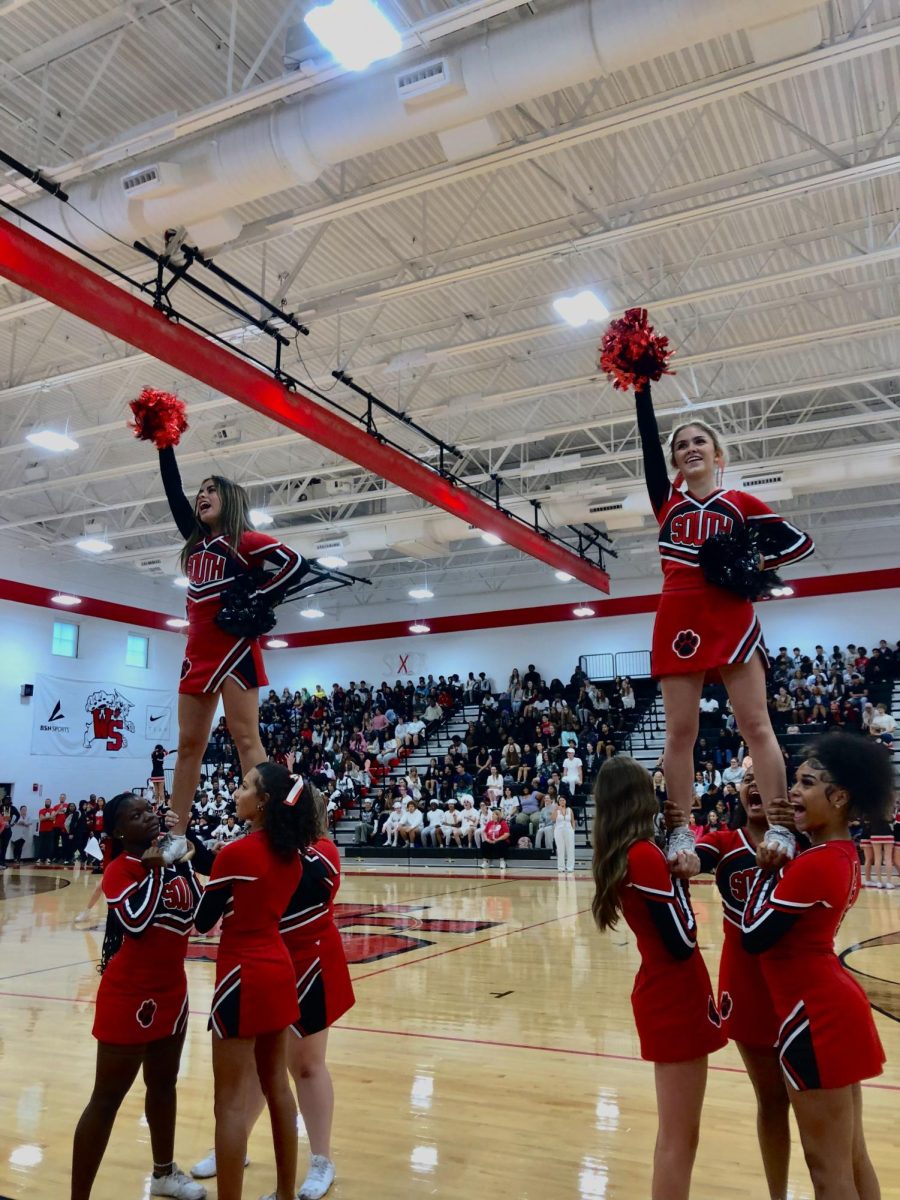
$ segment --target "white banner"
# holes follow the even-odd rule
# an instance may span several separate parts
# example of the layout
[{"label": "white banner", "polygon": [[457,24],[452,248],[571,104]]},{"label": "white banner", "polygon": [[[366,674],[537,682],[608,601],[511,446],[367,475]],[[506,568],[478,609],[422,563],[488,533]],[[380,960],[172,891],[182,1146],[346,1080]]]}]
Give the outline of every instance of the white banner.
[{"label": "white banner", "polygon": [[171,750],[177,738],[176,698],[174,693],[121,685],[110,681],[79,681],[39,675],[36,679],[33,706],[32,754],[117,759],[149,759],[152,750],[158,743]]}]

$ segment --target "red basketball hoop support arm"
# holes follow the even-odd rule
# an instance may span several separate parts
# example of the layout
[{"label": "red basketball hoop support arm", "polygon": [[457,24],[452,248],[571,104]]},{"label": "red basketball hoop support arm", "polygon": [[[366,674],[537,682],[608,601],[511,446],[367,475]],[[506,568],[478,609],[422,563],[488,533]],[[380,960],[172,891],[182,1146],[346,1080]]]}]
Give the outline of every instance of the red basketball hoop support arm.
[{"label": "red basketball hoop support arm", "polygon": [[609,577],[604,570],[447,480],[403,452],[382,443],[368,433],[273,379],[260,369],[195,332],[167,319],[143,300],[97,275],[91,270],[0,218],[0,275],[104,331],[285,426],[481,530],[495,534],[506,543],[597,590],[609,593]]}]

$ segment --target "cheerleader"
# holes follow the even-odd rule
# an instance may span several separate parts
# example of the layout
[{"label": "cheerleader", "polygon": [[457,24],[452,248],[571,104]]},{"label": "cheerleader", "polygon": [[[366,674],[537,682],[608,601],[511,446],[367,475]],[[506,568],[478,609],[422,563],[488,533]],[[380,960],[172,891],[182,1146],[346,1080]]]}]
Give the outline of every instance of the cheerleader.
[{"label": "cheerleader", "polygon": [[881,1074],[884,1055],[865,992],[835,956],[834,939],[846,912],[856,902],[861,885],[857,849],[850,836],[849,821],[854,817],[881,818],[893,800],[892,765],[883,748],[856,735],[834,731],[815,743],[799,769],[790,794],[797,831],[807,834],[812,845],[778,874],[757,873],[745,906],[742,925],[744,949],[758,955],[779,1024],[776,1047],[818,1200],[877,1200],[881,1192],[866,1148],[863,1130],[861,1080]]},{"label": "cheerleader", "polygon": [[294,1200],[297,1150],[296,1109],[287,1072],[288,1029],[300,1018],[293,960],[279,933],[279,922],[302,877],[300,853],[317,839],[317,816],[308,790],[281,765],[265,762],[249,770],[235,794],[237,820],[250,823],[249,835],[219,850],[194,920],[198,932],[207,933],[222,919],[222,932],[217,954],[216,979],[210,1018],[214,1083],[215,1139],[219,1200],[240,1200],[247,1145],[247,1093],[257,1077],[269,1109],[276,1162],[277,1189],[266,1200]]},{"label": "cheerleader", "polygon": [[221,696],[227,726],[237,748],[243,775],[266,758],[259,734],[259,687],[268,684],[258,638],[233,636],[220,628],[215,619],[228,588],[249,572],[258,572],[266,562],[275,566],[255,592],[276,603],[286,587],[303,574],[303,558],[275,538],[250,529],[248,496],[242,486],[216,474],[203,481],[193,504],[185,497],[172,445],[159,451],[161,475],[170,509],[185,543],[181,557],[181,567],[189,582],[187,593],[188,636],[179,689],[179,737],[171,803],[180,820],[163,851],[171,861],[185,853],[188,845],[183,838],[218,702]]},{"label": "cheerleader", "polygon": [[[308,1137],[311,1157],[308,1173],[299,1193],[299,1200],[322,1200],[336,1179],[330,1144],[334,1105],[333,1083],[325,1061],[329,1028],[354,1005],[355,1000],[341,936],[334,920],[334,906],[341,879],[339,850],[325,835],[323,796],[314,787],[310,791],[315,802],[319,837],[301,854],[303,874],[281,920],[280,930],[293,962],[300,1016],[291,1028],[293,1034],[288,1047],[288,1067],[295,1083],[298,1105]],[[214,1151],[191,1169],[197,1179],[216,1175],[216,1159]],[[249,1130],[253,1127],[265,1104],[261,1092],[255,1087],[255,1098],[248,1099]]]},{"label": "cheerleader", "polygon": [[[687,873],[712,872],[722,900],[724,939],[718,979],[718,1005],[724,1033],[735,1043],[753,1086],[757,1102],[757,1132],[771,1200],[786,1200],[790,1154],[789,1102],[775,1048],[779,1025],[758,958],[747,953],[741,944],[741,921],[750,884],[755,877],[757,848],[765,836],[768,824],[751,766],[741,782],[739,797],[746,823],[737,829],[706,830],[696,841],[696,856]],[[681,813],[670,801],[666,805],[667,823],[678,822]]]},{"label": "cheerleader", "polygon": [[92,1094],[76,1128],[73,1148],[71,1200],[88,1200],[121,1104],[141,1068],[146,1089],[145,1109],[154,1160],[149,1195],[204,1200],[206,1190],[177,1168],[174,1159],[177,1078],[188,1015],[188,1000],[184,961],[199,892],[190,863],[167,866],[156,843],[161,826],[148,801],[129,792],[116,795],[105,808],[106,835],[112,848],[102,887],[109,907],[99,969],[102,973],[92,1034],[97,1040],[96,1076]]},{"label": "cheerleader", "polygon": [[636,937],[641,962],[632,993],[632,1005],[643,1058],[654,1063],[658,1116],[651,1200],[688,1200],[707,1076],[707,1056],[726,1044],[705,963],[697,947],[697,929],[686,882],[671,877],[665,857],[652,839],[659,810],[650,776],[640,764],[623,755],[605,761],[594,785],[595,809],[593,871],[596,890],[591,908],[599,929],[613,929],[622,916]]},{"label": "cheerleader", "polygon": [[157,744],[151,753],[151,772],[149,780],[153,793],[154,804],[158,807],[165,802],[165,787],[164,762],[169,753],[161,744]]},{"label": "cheerleader", "polygon": [[[653,408],[649,383],[645,381],[636,390],[638,428],[642,445],[646,487],[660,528],[659,543],[664,580],[653,631],[652,668],[661,685],[666,720],[665,773],[670,798],[682,812],[683,824],[670,835],[670,856],[693,845],[687,826],[691,804],[692,754],[699,730],[699,703],[707,671],[717,671],[725,684],[738,726],[752,756],[759,789],[765,806],[787,794],[784,761],[768,715],[765,672],[767,663],[761,627],[750,600],[707,582],[697,563],[700,548],[710,536],[743,528],[765,531],[767,548],[760,565],[768,571],[802,560],[814,551],[812,540],[749,493],[720,487],[726,454],[716,432],[701,420],[675,425],[669,440],[670,463],[677,473],[675,483],[670,483]],[[794,840],[786,830],[772,826],[766,840],[790,852]]]}]

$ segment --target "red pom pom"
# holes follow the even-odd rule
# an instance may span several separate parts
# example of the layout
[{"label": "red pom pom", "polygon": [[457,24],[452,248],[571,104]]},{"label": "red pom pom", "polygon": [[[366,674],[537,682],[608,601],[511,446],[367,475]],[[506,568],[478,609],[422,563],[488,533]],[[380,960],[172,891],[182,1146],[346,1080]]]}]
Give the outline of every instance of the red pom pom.
[{"label": "red pom pom", "polygon": [[674,374],[667,365],[674,351],[668,348],[668,337],[656,335],[652,326],[648,324],[646,308],[630,308],[622,317],[611,322],[601,341],[599,366],[613,382],[614,389],[624,391],[650,381],[658,381],[663,374]]},{"label": "red pom pom", "polygon": [[144,388],[138,397],[129,403],[135,419],[128,426],[134,430],[134,436],[140,440],[152,441],[159,450],[178,445],[182,434],[188,429],[185,403],[173,394],[152,388]]}]

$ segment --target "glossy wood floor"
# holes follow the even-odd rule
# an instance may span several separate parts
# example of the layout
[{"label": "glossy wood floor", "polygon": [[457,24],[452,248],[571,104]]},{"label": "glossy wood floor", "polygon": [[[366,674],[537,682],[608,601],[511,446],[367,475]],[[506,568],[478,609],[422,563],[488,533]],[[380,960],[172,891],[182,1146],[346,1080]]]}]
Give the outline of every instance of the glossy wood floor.
[{"label": "glossy wood floor", "polygon": [[[333,1200],[486,1197],[496,1200],[641,1200],[649,1194],[649,1165],[655,1126],[652,1066],[640,1062],[628,999],[636,963],[634,941],[623,932],[601,938],[590,923],[590,880],[527,879],[476,872],[464,876],[431,871],[423,875],[348,874],[341,891],[342,917],[358,1003],[332,1034],[329,1057],[337,1093],[334,1152],[339,1173]],[[72,927],[96,881],[75,872],[23,869],[0,878],[0,1195],[15,1200],[66,1200],[72,1130],[91,1088],[95,1047],[90,1035],[100,933]],[[841,946],[867,942],[847,962],[868,975],[878,1002],[895,1016],[875,1015],[889,1060],[886,1074],[865,1088],[866,1129],[885,1197],[900,1197],[900,936],[900,892],[866,891],[844,925]],[[693,1196],[707,1200],[766,1196],[756,1144],[751,1089],[730,1046],[713,1059]],[[215,966],[201,958],[188,963],[192,1011],[179,1094],[178,1159],[185,1167],[205,1153],[212,1139],[210,1048],[205,1020]],[[94,1194],[97,1200],[147,1196],[150,1157],[140,1089],[135,1088],[122,1111]],[[710,885],[694,890],[702,940],[711,970],[716,969],[721,935],[720,908]],[[254,1200],[274,1186],[263,1123],[253,1137],[243,1195]],[[801,1156],[795,1149],[791,1197],[796,1200],[813,1195]],[[210,947],[200,940],[190,952],[210,957]]]}]

